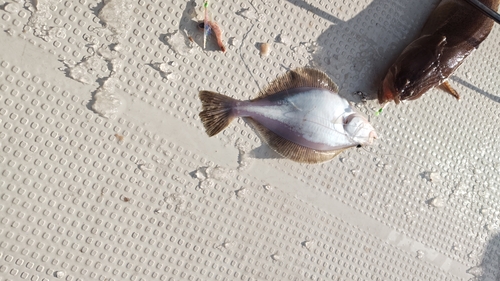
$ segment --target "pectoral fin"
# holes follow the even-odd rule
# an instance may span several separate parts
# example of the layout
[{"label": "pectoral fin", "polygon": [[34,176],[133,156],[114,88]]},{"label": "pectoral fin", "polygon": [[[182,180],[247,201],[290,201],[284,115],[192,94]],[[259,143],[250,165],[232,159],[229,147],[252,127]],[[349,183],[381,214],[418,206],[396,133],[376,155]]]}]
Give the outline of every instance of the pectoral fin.
[{"label": "pectoral fin", "polygon": [[323,162],[328,161],[332,159],[343,151],[344,149],[335,150],[327,151],[320,151],[308,148],[297,144],[281,137],[268,129],[251,118],[245,118],[255,129],[260,135],[265,142],[275,151],[282,156],[290,159],[297,162],[306,163],[310,163],[310,164]]},{"label": "pectoral fin", "polygon": [[453,96],[458,100],[460,99],[460,97],[457,91],[452,87],[448,81],[446,81],[439,85],[439,87],[440,89],[448,93]]}]

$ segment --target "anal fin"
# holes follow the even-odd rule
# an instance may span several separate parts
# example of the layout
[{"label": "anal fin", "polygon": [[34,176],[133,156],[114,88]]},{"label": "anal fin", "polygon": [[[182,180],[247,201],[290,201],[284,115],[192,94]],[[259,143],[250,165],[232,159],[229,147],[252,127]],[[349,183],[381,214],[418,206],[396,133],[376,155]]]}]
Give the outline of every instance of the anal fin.
[{"label": "anal fin", "polygon": [[448,81],[446,81],[439,85],[439,88],[453,96],[458,100],[460,99],[460,97],[457,91],[452,87]]},{"label": "anal fin", "polygon": [[343,151],[344,149],[325,151],[320,151],[302,146],[283,138],[265,127],[251,118],[245,118],[255,129],[266,143],[275,151],[282,156],[297,162],[313,164],[328,161],[332,159]]}]

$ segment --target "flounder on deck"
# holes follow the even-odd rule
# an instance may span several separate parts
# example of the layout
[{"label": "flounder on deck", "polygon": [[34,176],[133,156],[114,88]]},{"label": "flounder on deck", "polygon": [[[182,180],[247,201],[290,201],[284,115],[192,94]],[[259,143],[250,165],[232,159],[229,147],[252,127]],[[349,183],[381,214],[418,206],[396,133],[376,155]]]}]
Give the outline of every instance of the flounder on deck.
[{"label": "flounder on deck", "polygon": [[209,137],[215,135],[227,127],[234,118],[242,117],[252,124],[263,140],[274,150],[282,156],[298,162],[316,163],[330,160],[345,149],[354,146],[371,144],[377,136],[374,129],[365,117],[353,110],[347,101],[338,95],[338,89],[335,83],[324,73],[318,70],[309,68],[298,68],[287,73],[273,81],[257,98],[247,101],[241,101],[218,93],[207,91],[200,91],[199,96],[202,102],[202,111],[199,115]]}]

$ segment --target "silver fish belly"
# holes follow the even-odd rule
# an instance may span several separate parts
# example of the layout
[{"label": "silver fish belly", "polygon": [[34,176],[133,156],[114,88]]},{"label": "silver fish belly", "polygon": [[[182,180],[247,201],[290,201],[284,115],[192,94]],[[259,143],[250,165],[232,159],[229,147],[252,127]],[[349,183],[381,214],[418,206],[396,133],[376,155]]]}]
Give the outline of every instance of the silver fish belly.
[{"label": "silver fish belly", "polygon": [[340,149],[352,146],[357,144],[345,133],[344,126],[344,121],[347,116],[354,113],[345,99],[325,89],[309,88],[304,87],[294,89],[252,102],[250,101],[243,101],[236,104],[234,109],[237,117],[250,117],[254,120],[280,136],[293,142],[316,150],[329,150]]}]

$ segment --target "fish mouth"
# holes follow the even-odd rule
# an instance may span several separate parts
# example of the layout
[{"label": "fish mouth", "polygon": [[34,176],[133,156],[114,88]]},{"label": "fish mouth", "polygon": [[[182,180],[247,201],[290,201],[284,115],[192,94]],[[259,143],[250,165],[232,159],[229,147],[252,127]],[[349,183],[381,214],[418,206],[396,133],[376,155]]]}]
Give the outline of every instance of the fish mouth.
[{"label": "fish mouth", "polygon": [[393,101],[397,104],[401,103],[400,102],[400,93],[395,89],[394,84],[395,83],[394,76],[393,72],[390,69],[389,71],[384,79],[380,88],[378,92],[378,99],[380,104],[383,104],[388,102]]}]

